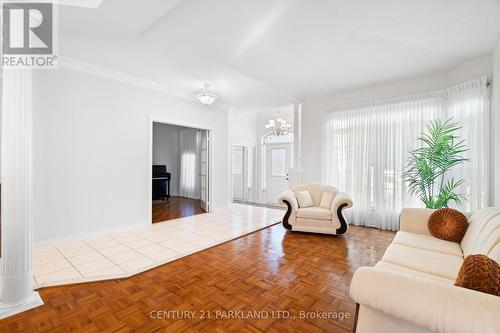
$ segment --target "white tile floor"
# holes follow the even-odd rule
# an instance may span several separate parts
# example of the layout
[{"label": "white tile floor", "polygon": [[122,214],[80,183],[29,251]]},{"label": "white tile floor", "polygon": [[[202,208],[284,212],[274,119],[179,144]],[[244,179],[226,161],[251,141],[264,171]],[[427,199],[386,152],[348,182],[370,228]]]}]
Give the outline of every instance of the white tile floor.
[{"label": "white tile floor", "polygon": [[278,223],[284,214],[282,210],[234,204],[228,208],[204,214],[157,223],[141,229],[133,229],[123,232],[115,233],[96,238],[77,241],[34,249],[33,254],[33,269],[35,289],[42,287],[127,277],[136,274],[213,246],[269,226]]}]

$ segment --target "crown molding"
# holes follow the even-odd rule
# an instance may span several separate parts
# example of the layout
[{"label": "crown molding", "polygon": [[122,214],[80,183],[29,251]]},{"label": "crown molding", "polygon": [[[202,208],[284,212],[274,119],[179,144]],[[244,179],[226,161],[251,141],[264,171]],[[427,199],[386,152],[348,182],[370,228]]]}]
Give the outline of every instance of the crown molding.
[{"label": "crown molding", "polygon": [[151,81],[143,79],[121,72],[109,69],[101,66],[95,65],[68,57],[59,56],[58,61],[58,65],[61,67],[74,70],[115,81],[164,94],[196,102],[198,102],[195,98],[193,94],[185,91],[173,88]]}]

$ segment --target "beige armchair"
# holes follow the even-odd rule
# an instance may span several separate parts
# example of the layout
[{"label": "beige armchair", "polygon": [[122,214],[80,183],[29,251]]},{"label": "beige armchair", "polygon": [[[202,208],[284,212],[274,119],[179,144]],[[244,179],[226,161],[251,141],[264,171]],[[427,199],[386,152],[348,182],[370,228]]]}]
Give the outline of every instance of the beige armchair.
[{"label": "beige armchair", "polygon": [[[309,184],[295,186],[292,190],[285,191],[278,199],[278,202],[287,206],[287,210],[282,220],[283,226],[287,229],[294,231],[312,232],[317,233],[340,235],[346,233],[348,229],[348,224],[341,211],[346,208],[352,207],[352,200],[346,193],[340,192],[337,188],[319,183],[307,183]],[[312,198],[313,206],[301,208],[297,199],[296,194],[304,191],[308,191]],[[321,200],[325,192],[333,194],[333,199],[329,205],[325,205],[325,200]]]}]

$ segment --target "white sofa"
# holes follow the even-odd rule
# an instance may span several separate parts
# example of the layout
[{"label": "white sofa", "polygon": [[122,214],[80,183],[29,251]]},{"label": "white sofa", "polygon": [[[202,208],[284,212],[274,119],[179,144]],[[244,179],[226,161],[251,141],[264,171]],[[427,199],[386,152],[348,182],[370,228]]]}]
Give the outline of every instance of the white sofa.
[{"label": "white sofa", "polygon": [[[285,228],[294,231],[310,232],[328,234],[340,235],[346,233],[348,229],[348,224],[341,212],[346,208],[352,207],[352,200],[346,193],[340,192],[337,188],[315,182],[293,187],[292,190],[285,191],[278,199],[278,202],[287,205],[287,211],[282,221]],[[301,191],[309,191],[313,200],[314,206],[305,208],[299,208],[295,193]],[[329,192],[333,193],[333,200],[329,209],[320,207],[321,197],[324,192]]]},{"label": "white sofa", "polygon": [[400,230],[380,261],[373,267],[362,267],[355,272],[351,283],[350,294],[357,304],[357,322],[354,330],[359,333],[372,332],[448,332],[461,333],[500,332],[500,297],[454,286],[454,282],[465,257],[471,254],[484,254],[498,262],[500,261],[500,208],[487,208],[476,213],[469,218],[469,227],[461,243],[449,242],[433,237],[429,232],[427,226],[428,219],[434,210],[422,209],[405,209],[401,212],[400,223]]}]

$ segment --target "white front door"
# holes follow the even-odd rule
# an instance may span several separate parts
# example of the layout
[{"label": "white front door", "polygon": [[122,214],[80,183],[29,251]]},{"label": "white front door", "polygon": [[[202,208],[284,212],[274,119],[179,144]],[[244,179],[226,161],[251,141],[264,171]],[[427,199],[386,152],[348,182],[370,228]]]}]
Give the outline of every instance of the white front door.
[{"label": "white front door", "polygon": [[268,144],[267,149],[267,202],[273,204],[277,204],[277,199],[285,190],[289,189],[289,178],[288,173],[291,161],[290,156],[291,148],[291,144]]},{"label": "white front door", "polygon": [[210,202],[209,193],[209,137],[209,131],[206,130],[201,132],[200,167],[200,188],[201,192],[200,194],[201,204],[201,208],[207,212],[211,211],[209,203]]}]

